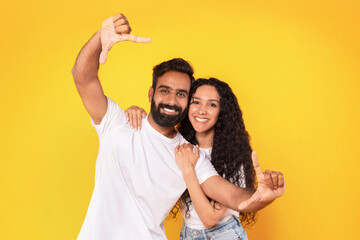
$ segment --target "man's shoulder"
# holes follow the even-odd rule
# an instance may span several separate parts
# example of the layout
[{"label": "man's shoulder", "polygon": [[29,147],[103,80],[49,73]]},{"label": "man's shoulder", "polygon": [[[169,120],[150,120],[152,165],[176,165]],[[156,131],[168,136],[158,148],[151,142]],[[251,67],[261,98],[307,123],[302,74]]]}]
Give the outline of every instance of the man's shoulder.
[{"label": "man's shoulder", "polygon": [[127,120],[124,112],[116,102],[111,99],[111,98],[107,97],[107,109],[99,124],[96,124],[92,119],[92,124],[96,129],[98,133],[99,137],[113,131],[113,130],[118,128],[127,124]]},{"label": "man's shoulder", "polygon": [[116,101],[111,98],[108,96],[106,96],[108,104],[108,109],[114,108],[123,110]]},{"label": "man's shoulder", "polygon": [[177,132],[177,137],[179,140],[179,144],[188,143],[189,143],[182,135],[178,130]]}]

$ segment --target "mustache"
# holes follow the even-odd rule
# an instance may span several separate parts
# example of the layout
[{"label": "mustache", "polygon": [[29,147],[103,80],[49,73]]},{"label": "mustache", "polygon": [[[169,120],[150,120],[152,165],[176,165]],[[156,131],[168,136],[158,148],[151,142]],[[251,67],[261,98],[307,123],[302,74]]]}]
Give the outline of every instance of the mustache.
[{"label": "mustache", "polygon": [[163,108],[167,108],[171,110],[174,110],[180,112],[182,111],[182,108],[178,106],[174,105],[173,106],[166,104],[159,103],[158,105],[158,109]]}]

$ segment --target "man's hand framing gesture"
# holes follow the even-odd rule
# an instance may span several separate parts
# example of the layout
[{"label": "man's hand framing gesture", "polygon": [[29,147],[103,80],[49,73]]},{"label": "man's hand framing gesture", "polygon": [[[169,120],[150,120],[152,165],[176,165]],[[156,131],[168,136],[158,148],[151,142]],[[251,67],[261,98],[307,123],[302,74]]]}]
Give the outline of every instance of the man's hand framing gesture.
[{"label": "man's hand framing gesture", "polygon": [[269,203],[280,197],[284,194],[285,190],[285,183],[283,175],[281,172],[269,171],[262,172],[257,157],[256,152],[252,151],[252,159],[254,168],[258,182],[258,186],[256,191],[251,198],[239,204],[238,208],[240,211],[252,206],[249,205],[259,203]]},{"label": "man's hand framing gesture", "polygon": [[106,60],[108,52],[112,47],[116,43],[122,41],[130,41],[138,43],[146,43],[151,42],[151,38],[145,38],[133,35],[130,34],[131,30],[129,23],[126,17],[120,13],[115,16],[107,19],[102,23],[100,33],[101,31],[101,40],[102,50],[100,56],[99,63],[104,64]]}]

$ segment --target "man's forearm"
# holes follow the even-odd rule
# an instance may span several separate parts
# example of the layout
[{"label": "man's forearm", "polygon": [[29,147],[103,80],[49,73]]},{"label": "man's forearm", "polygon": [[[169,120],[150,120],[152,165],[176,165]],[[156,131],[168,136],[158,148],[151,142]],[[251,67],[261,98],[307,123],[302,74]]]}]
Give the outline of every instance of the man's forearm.
[{"label": "man's forearm", "polygon": [[255,190],[251,188],[245,188],[237,187],[234,194],[230,195],[231,204],[232,202],[231,208],[238,211],[238,207],[240,203],[249,199],[254,194]]},{"label": "man's forearm", "polygon": [[73,75],[76,83],[83,84],[92,81],[97,78],[99,67],[99,60],[101,49],[100,30],[94,34],[81,50],[76,59],[75,64],[72,70]]},{"label": "man's forearm", "polygon": [[223,178],[219,176],[212,176],[200,185],[204,193],[210,198],[220,203],[226,207],[230,208],[238,212],[238,205],[242,202],[248,200],[252,196],[255,191],[254,189],[246,188],[241,188],[236,186]]},{"label": "man's forearm", "polygon": [[267,200],[259,195],[256,189],[250,188],[244,188],[238,187],[232,184],[230,185],[228,190],[228,194],[225,195],[226,197],[225,201],[227,205],[223,204],[228,207],[233,209],[239,211],[239,205],[244,202],[251,202],[248,204],[246,204],[246,207],[241,209],[242,212],[254,212],[258,211],[262,209],[273,202],[276,198],[274,195],[274,197]]},{"label": "man's forearm", "polygon": [[151,40],[150,39],[138,37],[130,34],[131,29],[125,16],[121,14],[117,14],[116,16],[107,18],[103,22],[99,31],[94,34],[81,50],[76,59],[72,72],[76,87],[86,109],[92,119],[96,124],[100,124],[103,117],[107,110],[107,100],[98,77],[99,64],[104,64],[106,60],[108,53],[114,44],[121,41],[148,42]]},{"label": "man's forearm", "polygon": [[[210,178],[201,184],[201,188],[206,195],[212,199],[215,200],[223,205],[236,211],[239,211],[238,207],[241,203],[250,199],[257,190],[250,188],[244,188],[238,187],[226,180],[219,176],[215,176]],[[270,204],[274,200],[266,202],[267,201],[258,201],[254,202],[245,208],[240,211],[246,212],[255,212],[265,207]]]},{"label": "man's forearm", "polygon": [[[239,211],[238,207],[240,203],[249,199],[254,194],[255,190],[256,189],[249,188],[245,188],[237,187],[233,185],[227,189],[227,193],[226,194],[222,194],[223,196],[221,200],[219,202],[225,206],[232,209],[236,211]],[[246,212],[253,212],[250,210],[248,211],[246,208]],[[259,209],[255,209],[256,212]]]},{"label": "man's forearm", "polygon": [[[223,204],[223,205],[236,211],[239,211],[239,210],[238,206],[243,202],[248,200],[252,197],[256,190],[257,189],[236,187],[235,185],[232,185],[230,189],[228,190],[228,194],[224,194],[224,198],[220,199],[219,202]],[[244,212],[254,212],[258,211],[262,209],[273,202],[275,199],[271,201],[264,202],[259,199],[259,201],[254,202],[245,208],[240,211]]]},{"label": "man's forearm", "polygon": [[240,211],[245,212],[256,212],[264,208],[273,202],[274,201],[270,201],[268,202],[255,202],[250,205],[249,206],[242,210]]},{"label": "man's forearm", "polygon": [[[281,172],[270,171],[262,172],[255,152],[252,153],[252,158],[258,184],[257,189],[248,189],[237,187],[219,176],[215,176],[211,177],[201,184],[201,187],[204,193],[209,197],[219,202],[229,208],[246,212],[254,212],[263,208],[272,203],[275,199],[280,197],[284,194],[285,188],[285,183],[284,178]],[[276,181],[272,180],[276,178]]]}]

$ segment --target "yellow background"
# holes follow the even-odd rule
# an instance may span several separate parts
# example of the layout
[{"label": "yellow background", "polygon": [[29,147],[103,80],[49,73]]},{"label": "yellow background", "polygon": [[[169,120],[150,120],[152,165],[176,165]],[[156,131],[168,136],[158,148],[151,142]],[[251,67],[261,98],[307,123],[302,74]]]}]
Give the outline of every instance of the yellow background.
[{"label": "yellow background", "polygon": [[[153,42],[149,44],[122,43],[115,46],[110,53],[108,61],[101,69],[100,76],[105,92],[125,108],[133,104],[149,109],[146,95],[151,82],[151,70],[154,65],[174,57],[181,57],[193,63],[196,78],[213,76],[228,82],[233,89],[243,110],[246,126],[252,137],[252,146],[257,151],[262,168],[282,171],[286,178],[287,190],[283,197],[259,213],[257,224],[247,230],[250,239],[289,240],[312,239],[360,239],[358,218],[360,214],[358,177],[359,173],[360,98],[358,93],[360,84],[360,4],[358,0],[330,1],[312,0],[239,1],[200,0],[167,1],[163,0],[143,1],[139,0],[115,1],[76,0],[70,1],[19,0],[3,2],[0,10],[1,52],[0,66],[1,88],[0,101],[1,105],[0,182],[0,239],[76,239],[86,213],[93,187],[95,162],[99,141],[74,86],[71,74],[71,68],[80,49],[100,26],[102,20],[119,12],[125,13],[131,24],[134,34],[152,38]],[[181,218],[166,222],[168,239],[178,239]]]}]

